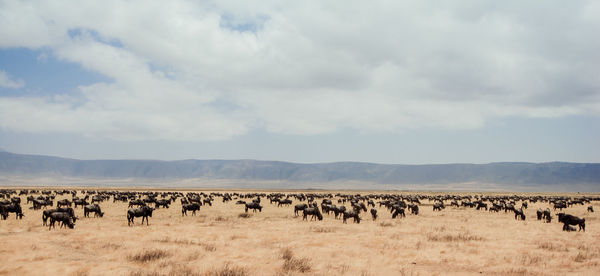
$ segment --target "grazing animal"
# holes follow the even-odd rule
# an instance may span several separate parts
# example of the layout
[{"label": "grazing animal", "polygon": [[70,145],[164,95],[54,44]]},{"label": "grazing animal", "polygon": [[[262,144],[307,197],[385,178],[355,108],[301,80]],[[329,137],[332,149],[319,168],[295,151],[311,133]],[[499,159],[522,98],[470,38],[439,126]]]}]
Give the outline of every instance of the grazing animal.
[{"label": "grazing animal", "polygon": [[84,206],[86,206],[90,204],[84,199],[74,199],[73,202],[75,206],[76,209],[79,205]]},{"label": "grazing animal", "polygon": [[165,208],[169,208],[169,206],[171,202],[170,200],[162,199],[158,200],[156,200],[155,203],[155,208],[157,209],[161,206],[163,206]]},{"label": "grazing animal", "polygon": [[141,206],[146,206],[146,204],[143,200],[139,200],[139,199],[137,200],[131,200],[129,203],[128,208],[132,208],[134,206],[138,206],[143,207]]},{"label": "grazing animal", "polygon": [[56,227],[55,226],[55,222],[60,220],[61,224],[61,228],[65,225],[71,229],[75,228],[74,227],[74,223],[73,218],[69,213],[63,212],[53,212],[49,215],[50,221],[49,226],[49,230]]},{"label": "grazing animal", "polygon": [[443,202],[437,202],[435,203],[434,203],[433,207],[433,211],[440,211],[446,207],[444,206]]},{"label": "grazing animal", "polygon": [[377,218],[377,210],[373,208],[370,210],[370,212],[372,216],[372,220],[375,221]]},{"label": "grazing animal", "polygon": [[194,216],[196,215],[196,211],[199,211],[200,209],[200,204],[196,203],[193,203],[189,204],[183,204],[182,207],[182,216],[186,215],[187,217],[187,211],[192,211],[192,215]]},{"label": "grazing animal", "polygon": [[259,212],[262,212],[262,206],[258,203],[260,202],[253,202],[245,204],[245,212],[248,212],[248,209],[252,209],[254,213],[255,212],[257,211],[255,210],[259,210]]},{"label": "grazing animal", "polygon": [[419,211],[419,209],[418,205],[414,204],[410,204],[409,203],[408,208],[411,212],[411,214],[418,215]]},{"label": "grazing animal", "polygon": [[583,230],[585,233],[585,220],[584,218],[580,218],[569,214],[562,213],[558,213],[557,215],[558,217],[558,221],[564,223],[563,230],[564,231],[568,231],[569,225],[578,225],[579,227],[579,231]]},{"label": "grazing animal", "polygon": [[296,216],[298,216],[298,212],[301,211],[302,211],[307,208],[308,208],[308,205],[304,203],[305,204],[299,204],[295,205],[294,210],[295,217]]},{"label": "grazing animal", "polygon": [[488,205],[485,203],[479,202],[476,208],[476,210],[480,210],[481,208],[485,208],[486,212],[488,209]]},{"label": "grazing animal", "polygon": [[348,218],[353,218],[355,223],[360,223],[360,221],[359,212],[355,211],[347,211],[343,212],[343,223],[348,223],[346,222]]},{"label": "grazing animal", "polygon": [[401,207],[399,207],[394,209],[394,213],[392,214],[392,218],[396,218],[399,214],[400,217],[406,217],[405,213],[405,209]]},{"label": "grazing animal", "polygon": [[89,217],[89,213],[94,213],[94,217],[100,216],[98,217],[103,217],[104,213],[103,211],[102,213],[100,206],[97,204],[92,204],[94,205],[90,205],[84,206],[84,217]]},{"label": "grazing animal", "polygon": [[526,218],[526,217],[522,209],[515,209],[514,212],[516,221],[517,220],[525,220]]},{"label": "grazing animal", "polygon": [[551,212],[549,208],[547,208],[547,209],[543,211],[542,220],[543,218],[546,223],[550,223],[552,219]]},{"label": "grazing animal", "polygon": [[130,224],[134,224],[134,218],[137,217],[142,217],[142,225],[145,218],[147,224],[148,226],[148,217],[152,217],[152,213],[154,209],[148,206],[141,206],[143,207],[132,209],[127,210],[128,227]]},{"label": "grazing animal", "polygon": [[594,210],[592,206],[588,206],[587,211],[590,212],[594,212]]},{"label": "grazing animal", "polygon": [[323,217],[321,213],[317,207],[308,207],[310,208],[305,208],[303,211],[303,220],[307,220],[307,216],[310,215],[311,215],[311,221],[316,218],[320,219],[318,220],[323,220]]},{"label": "grazing animal", "polygon": [[62,199],[64,200],[57,201],[57,207],[61,207],[64,206],[70,207],[72,206],[72,202],[67,199]]},{"label": "grazing animal", "polygon": [[283,206],[281,205],[285,206],[288,206],[292,204],[292,200],[288,199],[283,199],[278,202],[278,207]]},{"label": "grazing animal", "polygon": [[4,220],[8,217],[9,213],[15,213],[15,219],[21,219],[24,215],[21,206],[18,204],[10,203],[12,204],[0,204],[0,215],[1,213]]},{"label": "grazing animal", "polygon": [[64,208],[60,207],[55,209],[50,209],[44,210],[42,216],[43,226],[45,226],[47,225],[47,221],[50,216],[51,213],[57,212],[61,212],[69,214],[72,218],[73,219],[73,223],[75,223],[78,218],[75,216],[73,208],[69,207]]}]

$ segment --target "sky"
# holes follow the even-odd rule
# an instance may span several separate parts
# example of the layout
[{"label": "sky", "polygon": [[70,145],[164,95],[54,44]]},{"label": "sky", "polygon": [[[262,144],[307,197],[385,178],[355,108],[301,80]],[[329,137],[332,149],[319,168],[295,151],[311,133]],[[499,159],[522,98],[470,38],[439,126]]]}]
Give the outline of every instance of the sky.
[{"label": "sky", "polygon": [[10,152],[49,155],[83,159],[258,159],[308,163],[346,161],[404,164],[516,162],[600,162],[600,1],[340,1],[53,1],[49,2],[0,0],[0,148]]}]

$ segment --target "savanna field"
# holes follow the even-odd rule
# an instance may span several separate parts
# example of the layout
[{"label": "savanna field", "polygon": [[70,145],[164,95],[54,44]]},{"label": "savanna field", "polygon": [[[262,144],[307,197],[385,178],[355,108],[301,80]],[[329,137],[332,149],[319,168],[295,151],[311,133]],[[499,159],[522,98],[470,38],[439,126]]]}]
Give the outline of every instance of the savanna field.
[{"label": "savanna field", "polygon": [[[547,201],[528,202],[524,220],[516,220],[513,211],[490,212],[483,209],[451,206],[451,200],[444,200],[445,209],[433,212],[434,197],[448,195],[479,197],[483,196],[564,197],[579,198],[600,196],[595,194],[445,193],[338,191],[213,191],[219,194],[230,193],[232,200],[224,203],[221,196],[213,196],[212,207],[204,203],[194,217],[190,211],[183,217],[181,198],[191,191],[183,191],[168,207],[154,210],[148,224],[141,224],[141,217],[135,218],[133,226],[128,226],[127,216],[128,202],[114,201],[112,196],[99,204],[104,217],[85,216],[81,206],[74,209],[77,219],[73,229],[56,227],[51,230],[41,224],[43,208],[34,211],[26,195],[10,195],[20,197],[24,217],[20,220],[11,212],[7,219],[0,221],[0,275],[455,275],[600,275],[600,240],[599,221],[600,201],[593,201],[573,205],[560,211]],[[292,205],[279,207],[265,196],[261,197],[262,212],[245,211],[245,205],[236,203],[239,199],[250,203],[256,196],[247,198],[238,196],[249,193],[275,194],[331,194],[333,204],[352,209],[350,201],[338,202],[340,195],[373,195],[390,194],[408,196],[420,195],[419,214],[415,216],[406,209],[406,217],[393,218],[389,210],[379,204],[384,199],[372,197],[379,218],[373,221],[369,207],[360,213],[360,224],[349,218],[346,224],[332,214],[323,213],[323,221],[306,219],[294,215],[294,205],[308,203],[291,196]],[[585,219],[585,231],[565,232],[556,215],[559,211]],[[536,217],[536,210],[547,208],[552,211],[552,223],[546,223]],[[56,209],[56,201],[73,197],[68,194],[55,196],[54,205],[45,209]],[[77,196],[82,198],[88,195],[79,188],[66,189],[77,190]],[[209,195],[212,191],[199,190],[194,192]],[[315,197],[314,201],[321,207],[322,198]],[[165,190],[134,190],[163,193]],[[520,207],[523,202],[518,200],[514,207]],[[597,212],[587,212],[590,205]]]}]

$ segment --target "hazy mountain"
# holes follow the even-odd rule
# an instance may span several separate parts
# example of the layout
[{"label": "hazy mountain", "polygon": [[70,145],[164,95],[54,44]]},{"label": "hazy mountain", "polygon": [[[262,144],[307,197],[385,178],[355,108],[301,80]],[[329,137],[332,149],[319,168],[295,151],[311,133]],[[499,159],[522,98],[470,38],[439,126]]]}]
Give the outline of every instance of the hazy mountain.
[{"label": "hazy mountain", "polygon": [[55,176],[107,178],[185,179],[190,178],[255,180],[274,180],[298,182],[310,182],[357,181],[388,184],[437,184],[473,182],[512,185],[541,185],[582,184],[600,186],[600,163],[568,163],[562,162],[540,163],[510,163],[464,164],[410,165],[400,165],[348,162],[305,164],[271,161],[243,160],[192,160],[170,161],[142,160],[80,160],[45,156],[16,154],[7,152],[0,152],[0,173],[8,175]]}]

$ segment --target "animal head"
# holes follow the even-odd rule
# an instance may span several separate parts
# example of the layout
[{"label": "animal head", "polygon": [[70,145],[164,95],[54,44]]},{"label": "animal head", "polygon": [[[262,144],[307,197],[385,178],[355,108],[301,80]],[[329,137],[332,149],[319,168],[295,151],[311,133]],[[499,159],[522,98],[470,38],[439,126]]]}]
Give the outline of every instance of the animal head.
[{"label": "animal head", "polygon": [[101,217],[103,217],[104,213],[105,212],[100,212],[99,215]]}]

